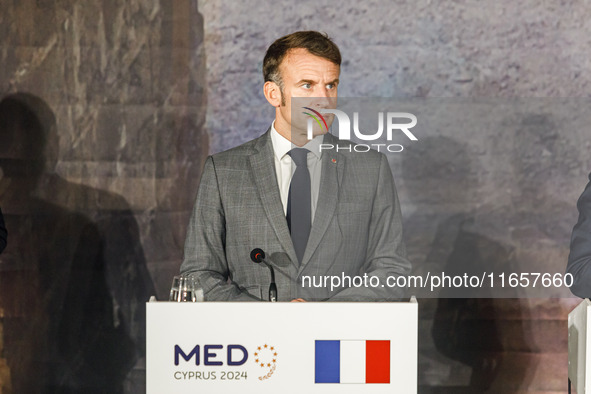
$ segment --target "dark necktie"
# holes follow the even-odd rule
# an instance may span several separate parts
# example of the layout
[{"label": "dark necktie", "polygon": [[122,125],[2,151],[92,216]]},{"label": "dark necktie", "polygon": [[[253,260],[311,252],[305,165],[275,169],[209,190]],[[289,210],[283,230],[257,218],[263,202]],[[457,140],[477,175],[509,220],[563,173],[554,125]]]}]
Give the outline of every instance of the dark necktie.
[{"label": "dark necktie", "polygon": [[307,165],[307,156],[309,150],[302,148],[295,148],[288,152],[296,166],[296,169],[291,180],[288,199],[287,214],[287,220],[290,231],[293,244],[299,263],[301,263],[304,255],[310,232],[311,226],[311,187],[310,174]]}]

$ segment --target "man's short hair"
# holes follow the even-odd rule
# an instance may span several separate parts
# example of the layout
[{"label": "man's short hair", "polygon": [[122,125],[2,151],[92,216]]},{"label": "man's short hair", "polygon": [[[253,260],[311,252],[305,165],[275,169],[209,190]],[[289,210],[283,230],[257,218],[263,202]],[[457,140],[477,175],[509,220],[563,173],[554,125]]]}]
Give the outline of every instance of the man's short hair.
[{"label": "man's short hair", "polygon": [[306,49],[312,54],[328,60],[339,66],[341,63],[341,55],[338,47],[326,34],[315,31],[300,31],[281,37],[271,44],[266,53],[263,64],[263,74],[265,82],[273,82],[280,86],[283,91],[283,84],[279,69],[280,64],[291,49],[302,48]]}]

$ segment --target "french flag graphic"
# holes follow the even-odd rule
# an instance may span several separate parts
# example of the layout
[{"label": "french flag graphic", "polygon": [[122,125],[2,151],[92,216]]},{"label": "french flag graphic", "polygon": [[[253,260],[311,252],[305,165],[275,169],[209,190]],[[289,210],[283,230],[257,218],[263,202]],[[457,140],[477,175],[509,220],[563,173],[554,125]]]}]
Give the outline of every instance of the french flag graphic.
[{"label": "french flag graphic", "polygon": [[379,383],[386,384],[390,383],[390,340],[315,340],[315,383]]}]

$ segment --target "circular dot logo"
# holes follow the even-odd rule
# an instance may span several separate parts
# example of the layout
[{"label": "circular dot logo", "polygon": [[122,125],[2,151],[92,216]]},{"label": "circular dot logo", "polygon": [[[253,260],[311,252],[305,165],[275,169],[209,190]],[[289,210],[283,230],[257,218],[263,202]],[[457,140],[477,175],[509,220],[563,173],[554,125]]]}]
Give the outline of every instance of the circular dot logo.
[{"label": "circular dot logo", "polygon": [[264,371],[264,375],[258,377],[259,380],[263,380],[268,379],[272,376],[276,369],[276,365],[278,357],[278,352],[276,347],[267,344],[263,344],[265,345],[258,346],[254,354],[254,361],[257,365],[260,368]]}]

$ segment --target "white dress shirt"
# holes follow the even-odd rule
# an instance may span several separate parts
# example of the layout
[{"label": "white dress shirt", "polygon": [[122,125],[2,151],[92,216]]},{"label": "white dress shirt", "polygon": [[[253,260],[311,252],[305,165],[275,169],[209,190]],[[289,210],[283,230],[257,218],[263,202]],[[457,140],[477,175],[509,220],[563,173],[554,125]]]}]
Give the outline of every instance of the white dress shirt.
[{"label": "white dress shirt", "polygon": [[[274,153],[274,159],[277,179],[282,203],[284,210],[284,214],[287,214],[287,206],[291,179],[295,171],[296,167],[288,153],[292,148],[299,148],[277,132],[273,123],[271,129],[271,137]],[[314,219],[320,187],[321,169],[321,155],[320,146],[324,137],[320,135],[311,140],[305,145],[301,147],[309,150],[310,152],[307,156],[308,169],[310,174],[311,186],[311,206],[312,224]]]}]

